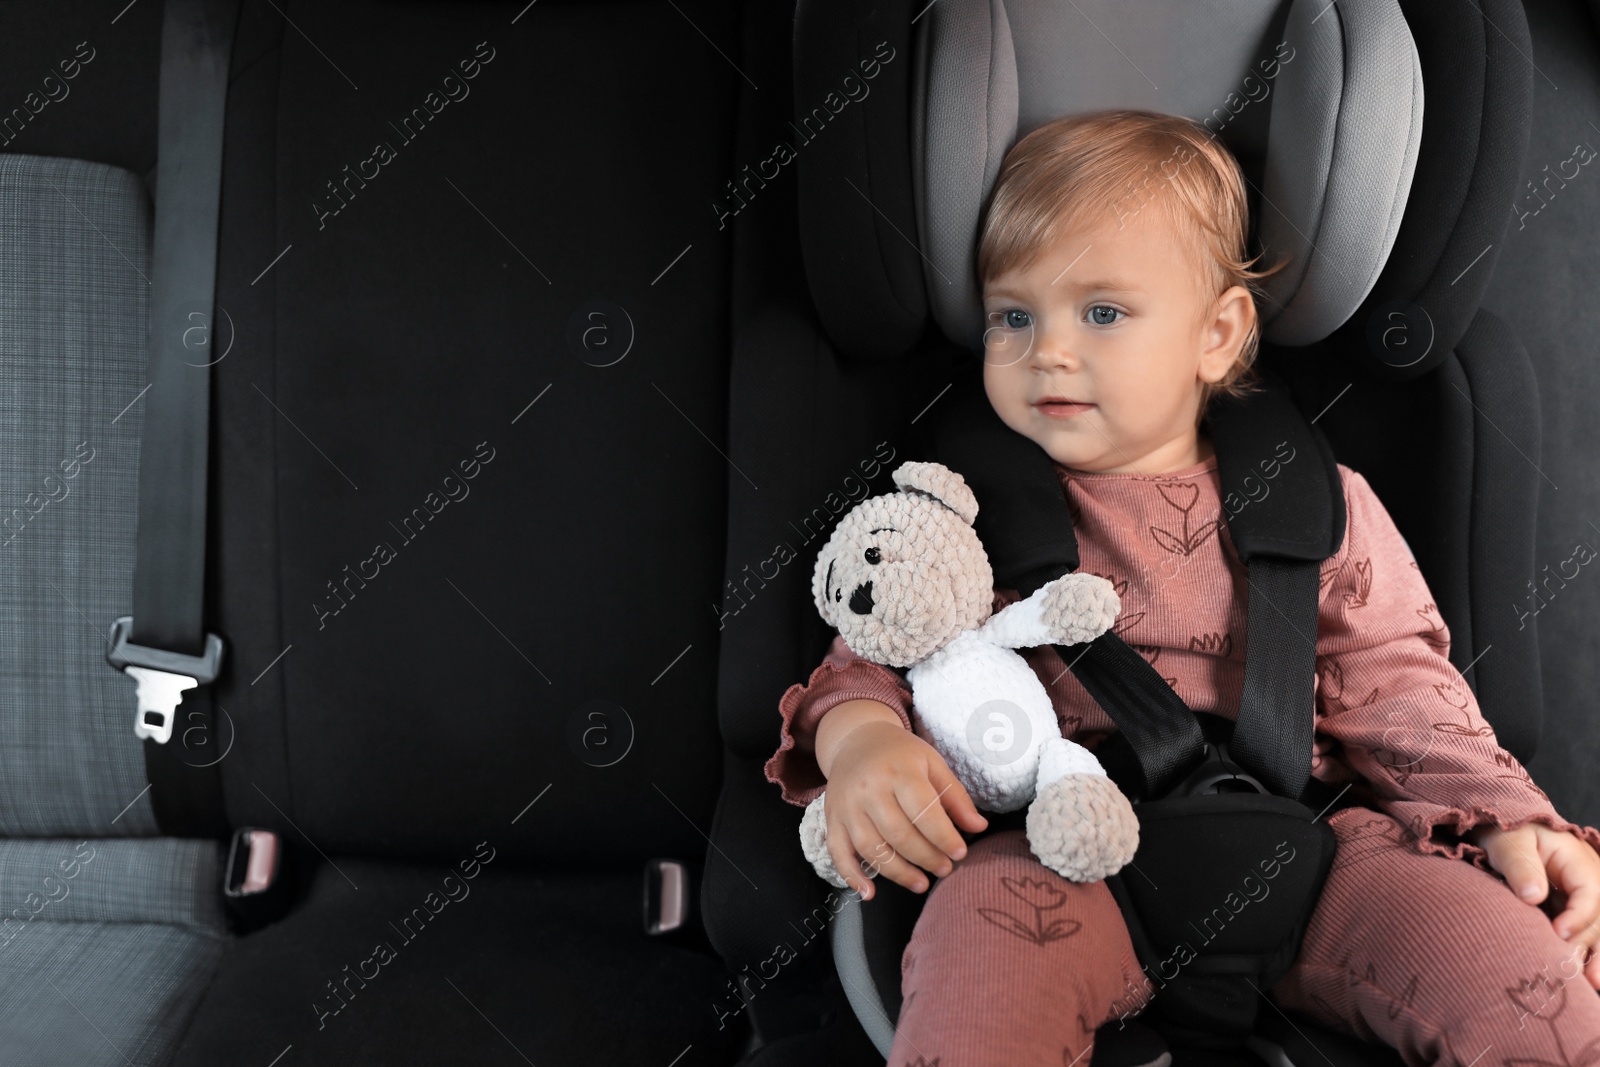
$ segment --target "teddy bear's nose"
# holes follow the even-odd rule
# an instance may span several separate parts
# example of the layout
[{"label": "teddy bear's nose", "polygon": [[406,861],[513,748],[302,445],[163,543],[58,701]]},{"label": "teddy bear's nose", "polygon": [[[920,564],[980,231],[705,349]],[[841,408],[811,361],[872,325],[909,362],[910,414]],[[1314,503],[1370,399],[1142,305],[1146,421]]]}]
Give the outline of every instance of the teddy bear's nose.
[{"label": "teddy bear's nose", "polygon": [[866,615],[872,612],[874,604],[872,593],[872,582],[868,581],[855,589],[849,601],[849,608],[858,615]]}]

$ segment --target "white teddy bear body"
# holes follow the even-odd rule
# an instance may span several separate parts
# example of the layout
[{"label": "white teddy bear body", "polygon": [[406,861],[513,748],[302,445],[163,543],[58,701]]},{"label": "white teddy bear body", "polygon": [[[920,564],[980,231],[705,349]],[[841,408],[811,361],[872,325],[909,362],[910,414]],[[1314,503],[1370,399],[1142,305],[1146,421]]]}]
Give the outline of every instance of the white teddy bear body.
[{"label": "white teddy bear body", "polygon": [[1049,643],[1054,639],[1041,618],[1050,586],[1044,586],[1029,598],[1007,606],[979,628],[962,632],[948,644],[909,669],[906,677],[914,689],[915,731],[943,755],[978,807],[997,813],[1016,811],[1031,802],[1039,790],[1068,774],[1105,774],[1096,757],[1078,745],[1063,741],[1054,707],[1035,671],[1012,649]]}]

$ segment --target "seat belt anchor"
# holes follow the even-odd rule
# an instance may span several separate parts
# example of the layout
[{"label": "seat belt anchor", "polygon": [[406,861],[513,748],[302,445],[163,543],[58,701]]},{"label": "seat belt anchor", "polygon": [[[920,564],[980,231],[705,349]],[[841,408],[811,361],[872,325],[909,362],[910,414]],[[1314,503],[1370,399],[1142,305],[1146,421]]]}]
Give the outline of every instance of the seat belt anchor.
[{"label": "seat belt anchor", "polygon": [[132,677],[137,685],[137,711],[134,731],[137,737],[165,744],[170,740],[175,710],[186,690],[213,682],[219,673],[224,650],[223,638],[213,633],[207,633],[204,654],[196,656],[135,644],[128,640],[132,627],[132,616],[121,616],[112,623],[106,659],[110,665]]}]

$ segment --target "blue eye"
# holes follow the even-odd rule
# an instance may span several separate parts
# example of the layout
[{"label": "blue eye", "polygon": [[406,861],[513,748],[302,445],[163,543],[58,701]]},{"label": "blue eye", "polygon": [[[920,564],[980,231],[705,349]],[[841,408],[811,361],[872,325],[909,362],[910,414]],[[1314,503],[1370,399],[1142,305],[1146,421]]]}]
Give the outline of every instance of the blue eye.
[{"label": "blue eye", "polygon": [[1024,329],[1031,325],[1031,319],[1027,312],[1016,308],[1004,309],[999,314],[1001,323],[1005,328],[1014,329]]},{"label": "blue eye", "polygon": [[1097,325],[1102,325],[1102,326],[1114,324],[1118,319],[1112,318],[1108,320],[1096,317],[1096,312],[1109,312],[1113,315],[1121,315],[1125,314],[1118,309],[1105,305],[1094,305],[1089,310],[1090,321]]}]

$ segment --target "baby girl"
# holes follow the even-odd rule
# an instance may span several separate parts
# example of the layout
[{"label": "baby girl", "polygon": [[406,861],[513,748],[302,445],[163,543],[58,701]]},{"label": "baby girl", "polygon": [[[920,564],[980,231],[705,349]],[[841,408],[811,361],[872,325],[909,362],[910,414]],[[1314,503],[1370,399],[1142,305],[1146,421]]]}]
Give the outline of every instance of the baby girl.
[{"label": "baby girl", "polygon": [[[1246,256],[1248,213],[1238,162],[1196,122],[1143,111],[1112,111],[1057,119],[1022,138],[1005,157],[980,234],[976,268],[986,316],[984,389],[996,413],[1052,457],[1074,520],[1082,570],[1111,580],[1122,601],[1116,632],[1144,655],[1191,708],[1235,718],[1243,679],[1247,578],[1227,533],[1216,457],[1202,425],[1208,399],[1254,388],[1258,278]],[[1600,1058],[1600,922],[1600,831],[1566,821],[1494,736],[1465,680],[1447,658],[1450,636],[1405,542],[1363,475],[1339,463],[1347,518],[1341,549],[1320,566],[1314,778],[1349,793],[1330,821],[1339,849],[1292,969],[1265,994],[1279,1008],[1398,1049],[1407,1064],[1586,1064]],[[1095,1029],[1141,1010],[1154,994],[1108,887],[1065,880],[1032,857],[1023,832],[989,827],[940,755],[910,730],[910,686],[893,670],[857,657],[837,638],[823,664],[782,696],[782,744],[765,769],[789,803],[804,807],[826,786],[827,845],[838,871],[866,899],[874,892],[864,865],[919,894],[935,881],[902,959],[903,1001],[889,1067],[1088,1064]],[[1023,652],[1050,694],[1066,735],[1092,749],[1115,727],[1049,645]],[[1019,598],[1015,590],[995,589],[995,611]]]}]

